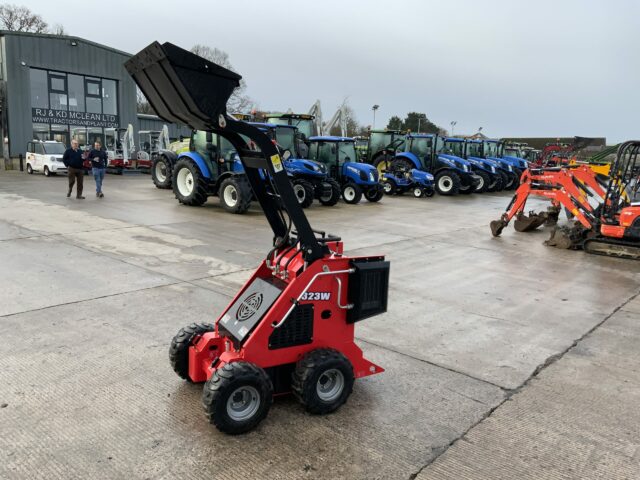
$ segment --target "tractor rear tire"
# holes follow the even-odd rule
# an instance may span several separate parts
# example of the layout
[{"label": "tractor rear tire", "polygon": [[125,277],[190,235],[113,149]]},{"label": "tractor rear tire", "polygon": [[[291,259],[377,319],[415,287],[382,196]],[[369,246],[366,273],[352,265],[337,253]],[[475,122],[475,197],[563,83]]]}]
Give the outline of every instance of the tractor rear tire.
[{"label": "tractor rear tire", "polygon": [[495,173],[494,175],[493,173],[493,183],[488,187],[487,192],[499,192],[503,190],[503,182],[502,177],[499,173]]},{"label": "tractor rear tire", "polygon": [[404,172],[408,172],[415,168],[413,164],[408,160],[405,158],[398,158],[394,160],[393,159],[391,166],[392,166],[392,170],[398,170]]},{"label": "tractor rear tire", "polygon": [[172,173],[172,185],[174,194],[180,203],[190,206],[202,206],[207,200],[207,181],[202,174],[198,166],[190,159],[185,158],[178,160]]},{"label": "tractor rear tire", "polygon": [[480,184],[475,187],[475,193],[482,193],[486,192],[490,182],[490,178],[488,174],[486,172],[482,171],[478,171],[474,173],[479,176],[481,180]]},{"label": "tractor rear tire", "polygon": [[381,200],[384,194],[384,192],[381,185],[377,184],[368,188],[364,193],[365,198],[370,202],[375,203]]},{"label": "tractor rear tire", "polygon": [[360,186],[352,182],[348,182],[343,186],[342,191],[342,196],[344,200],[347,204],[355,204],[359,203],[361,199],[363,194],[362,190]]},{"label": "tractor rear tire", "polygon": [[224,209],[231,213],[238,214],[243,214],[249,209],[252,198],[252,193],[251,188],[246,177],[239,175],[233,175],[222,181],[219,190],[219,194],[220,202]]},{"label": "tractor rear tire", "polygon": [[331,195],[323,196],[318,197],[319,202],[324,206],[332,206],[336,205],[339,200],[341,195],[341,191],[340,186],[334,179],[329,179],[325,181],[330,185],[331,189]]},{"label": "tractor rear tire", "polygon": [[509,186],[511,178],[510,177],[507,173],[501,170],[498,172],[501,177],[502,181],[502,190],[509,190]]},{"label": "tractor rear tire", "polygon": [[179,377],[191,382],[188,373],[188,351],[194,340],[198,337],[205,333],[214,331],[215,327],[211,324],[199,324],[193,323],[180,329],[176,335],[172,339],[169,351],[169,359],[173,369]]},{"label": "tractor rear tire", "polygon": [[296,179],[291,182],[294,192],[299,204],[302,208],[306,208],[310,206],[313,202],[315,194],[315,190],[312,184],[306,180],[300,179]]},{"label": "tractor rear tire", "polygon": [[381,155],[373,160],[372,164],[378,171],[379,177],[382,177],[383,173],[392,168],[393,157],[389,155]]},{"label": "tractor rear tire", "polygon": [[163,155],[154,159],[151,168],[151,175],[154,185],[159,189],[170,189],[172,184],[171,165],[167,158]]},{"label": "tractor rear tire", "polygon": [[216,370],[204,386],[202,399],[202,403],[210,423],[214,424],[221,432],[234,435],[244,433],[256,427],[267,415],[273,400],[273,387],[270,378],[263,369],[252,363],[244,361],[238,361],[227,364]]},{"label": "tractor rear tire", "polygon": [[292,376],[292,392],[309,413],[316,414],[325,414],[335,411],[346,402],[353,389],[354,378],[353,367],[347,358],[340,352],[330,349],[316,349],[304,355],[298,362]]},{"label": "tractor rear tire", "polygon": [[457,173],[449,170],[439,172],[436,176],[435,181],[435,188],[440,195],[450,196],[453,195],[458,195],[461,183],[461,180]]},{"label": "tractor rear tire", "polygon": [[516,178],[514,184],[514,189],[516,189],[518,188],[520,184],[520,180],[522,176],[523,171],[521,169],[515,168],[514,167],[514,172],[513,172]]},{"label": "tractor rear tire", "polygon": [[504,190],[515,190],[516,186],[515,187],[516,180],[516,176],[514,173],[510,172],[509,173],[505,173],[506,177],[506,181],[504,184]]}]

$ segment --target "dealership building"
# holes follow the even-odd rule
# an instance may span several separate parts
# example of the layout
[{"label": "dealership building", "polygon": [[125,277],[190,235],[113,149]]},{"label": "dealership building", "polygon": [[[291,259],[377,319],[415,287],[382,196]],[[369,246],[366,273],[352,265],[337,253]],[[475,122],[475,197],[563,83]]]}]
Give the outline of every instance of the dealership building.
[{"label": "dealership building", "polygon": [[[0,125],[2,137],[2,154],[5,159],[24,154],[28,142],[34,139],[60,141],[68,145],[74,137],[83,146],[99,140],[108,148],[114,145],[119,134],[117,130],[133,125],[135,146],[144,146],[144,131],[160,131],[165,122],[153,115],[137,114],[137,87],[124,67],[124,63],[131,55],[127,53],[77,37],[0,31]],[[190,131],[186,126],[168,125],[170,138],[189,135]]]}]

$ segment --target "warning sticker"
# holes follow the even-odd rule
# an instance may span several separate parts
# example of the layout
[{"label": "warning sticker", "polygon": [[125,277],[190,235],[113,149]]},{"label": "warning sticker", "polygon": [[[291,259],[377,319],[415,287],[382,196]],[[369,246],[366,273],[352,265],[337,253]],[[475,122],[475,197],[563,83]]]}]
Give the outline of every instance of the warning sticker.
[{"label": "warning sticker", "polygon": [[270,158],[275,171],[275,172],[279,172],[283,170],[283,168],[281,160],[279,155],[272,155]]}]

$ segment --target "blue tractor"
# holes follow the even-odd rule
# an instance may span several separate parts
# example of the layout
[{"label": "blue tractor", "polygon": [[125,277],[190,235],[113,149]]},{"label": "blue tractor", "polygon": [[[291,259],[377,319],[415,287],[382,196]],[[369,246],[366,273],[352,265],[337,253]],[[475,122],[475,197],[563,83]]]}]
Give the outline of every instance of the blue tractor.
[{"label": "blue tractor", "polygon": [[[301,157],[298,141],[299,136],[297,127],[290,125],[282,125],[266,123],[250,123],[267,134],[276,145],[282,153],[283,158],[289,157],[282,162],[291,182],[298,201],[303,208],[310,206],[316,197],[323,206],[334,206],[338,201],[341,194],[340,185],[328,175],[327,167],[322,163]],[[289,155],[283,154],[288,151]]]},{"label": "blue tractor", "polygon": [[498,161],[492,160],[484,157],[483,152],[483,141],[475,139],[466,139],[465,141],[463,157],[473,164],[482,169],[486,175],[484,189],[487,192],[498,192],[503,190],[505,182],[508,180],[506,173],[502,171],[503,167]]},{"label": "blue tractor", "polygon": [[210,196],[219,195],[220,202],[224,209],[232,213],[244,213],[248,209],[253,198],[253,193],[239,158],[232,144],[221,136],[209,132],[197,130],[192,132],[188,150],[175,154],[166,151],[166,155],[171,156],[168,172],[171,176],[171,186],[176,197],[181,204],[192,206],[199,206],[204,204]]},{"label": "blue tractor", "polygon": [[506,190],[513,190],[517,188],[523,171],[528,168],[526,160],[509,156],[504,157],[504,143],[500,140],[490,139],[482,140],[482,157],[496,162],[503,178],[503,188]]},{"label": "blue tractor", "polygon": [[384,194],[382,186],[379,182],[378,170],[371,165],[359,162],[354,139],[348,137],[326,136],[316,136],[309,138],[309,158],[325,165],[330,177],[337,181],[340,186],[343,199],[346,203],[355,204],[359,202],[363,195],[369,202],[378,202]]},{"label": "blue tractor", "polygon": [[415,169],[429,172],[435,179],[435,190],[442,195],[455,195],[459,193],[473,193],[482,180],[473,170],[471,163],[457,155],[445,152],[445,139],[435,134],[407,134],[404,138],[396,140],[393,147],[396,152],[389,169],[409,171]]},{"label": "blue tractor", "polygon": [[413,168],[408,171],[400,169],[394,169],[390,168],[382,174],[381,181],[385,194],[391,195],[395,194],[400,195],[410,190],[416,198],[433,196],[435,192],[433,184],[434,179],[433,175],[425,171]]}]

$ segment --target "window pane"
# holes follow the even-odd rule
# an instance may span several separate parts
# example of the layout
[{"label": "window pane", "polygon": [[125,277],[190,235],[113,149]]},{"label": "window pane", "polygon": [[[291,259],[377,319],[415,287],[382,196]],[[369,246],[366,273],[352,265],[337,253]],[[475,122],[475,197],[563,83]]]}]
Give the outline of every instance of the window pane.
[{"label": "window pane", "polygon": [[88,139],[89,141],[88,146],[93,149],[93,146],[96,141],[101,141],[99,142],[103,143],[103,129],[101,128],[89,128],[88,131]]},{"label": "window pane", "polygon": [[103,98],[103,113],[108,114],[117,115],[117,103],[116,82],[112,80],[102,80]]},{"label": "window pane", "polygon": [[90,113],[102,113],[101,98],[87,97],[86,100],[86,111]]},{"label": "window pane", "polygon": [[51,140],[57,141],[63,143],[66,147],[69,143],[68,139],[69,135],[69,125],[51,125]]},{"label": "window pane", "polygon": [[47,73],[44,70],[30,69],[30,78],[31,100],[31,106],[35,108],[48,108],[49,103],[48,98]]},{"label": "window pane", "polygon": [[107,128],[104,132],[105,136],[105,143],[104,147],[109,151],[115,151],[116,149],[116,133],[115,129],[111,128]]},{"label": "window pane", "polygon": [[54,91],[64,92],[66,91],[65,84],[65,79],[63,78],[51,76],[51,90]]},{"label": "window pane", "polygon": [[87,131],[85,127],[73,127],[71,132],[71,136],[73,140],[74,139],[78,140],[79,145],[82,149],[87,143]]},{"label": "window pane", "polygon": [[91,81],[87,80],[86,85],[87,91],[87,95],[94,96],[100,96],[100,85],[99,81]]},{"label": "window pane", "polygon": [[85,107],[84,80],[82,76],[74,75],[68,75],[68,91],[69,99],[68,97],[69,109],[71,111],[76,111],[85,112]]},{"label": "window pane", "polygon": [[40,124],[34,123],[33,126],[33,138],[39,140],[48,140],[49,134],[49,126],[47,125]]},{"label": "window pane", "polygon": [[38,143],[39,144],[35,144],[35,153],[40,155],[44,154],[44,149],[42,144]]},{"label": "window pane", "polygon": [[67,110],[67,95],[58,93],[50,93],[50,101],[51,109]]}]

